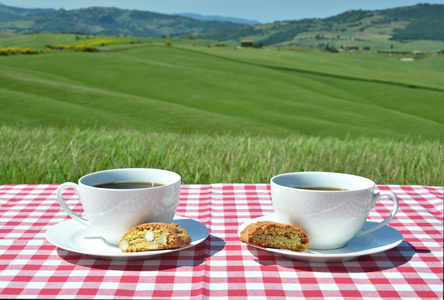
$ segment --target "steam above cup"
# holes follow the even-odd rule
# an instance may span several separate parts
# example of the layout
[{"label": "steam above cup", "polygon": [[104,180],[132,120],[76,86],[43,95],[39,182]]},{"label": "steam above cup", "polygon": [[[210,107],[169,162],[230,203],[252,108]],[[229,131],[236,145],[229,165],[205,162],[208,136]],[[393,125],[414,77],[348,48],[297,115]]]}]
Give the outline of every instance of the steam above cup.
[{"label": "steam above cup", "polygon": [[[127,168],[125,169],[115,169],[96,172],[81,177],[77,183],[67,182],[60,185],[57,191],[57,199],[62,208],[75,220],[85,226],[93,229],[109,243],[117,246],[123,234],[140,224],[150,222],[159,222],[170,223],[175,216],[180,196],[181,176],[168,170],[141,168]],[[80,217],[68,207],[63,197],[63,190],[73,188],[79,197],[86,216]],[[125,183],[138,184],[140,185],[130,185],[123,188],[113,188],[107,184],[115,184],[119,185]],[[148,186],[150,182],[153,186]]]},{"label": "steam above cup", "polygon": [[[300,228],[307,234],[310,240],[309,249],[335,249],[343,247],[353,238],[365,235],[386,225],[396,215],[399,205],[397,197],[394,193],[386,191],[380,192],[374,192],[375,184],[372,180],[363,177],[347,174],[324,172],[297,172],[277,175],[271,178],[271,191],[273,206],[276,215],[282,222],[290,224]],[[393,203],[391,214],[378,224],[366,229],[362,229],[367,220],[370,212],[375,206],[378,199],[383,196],[387,196],[392,199]]]}]

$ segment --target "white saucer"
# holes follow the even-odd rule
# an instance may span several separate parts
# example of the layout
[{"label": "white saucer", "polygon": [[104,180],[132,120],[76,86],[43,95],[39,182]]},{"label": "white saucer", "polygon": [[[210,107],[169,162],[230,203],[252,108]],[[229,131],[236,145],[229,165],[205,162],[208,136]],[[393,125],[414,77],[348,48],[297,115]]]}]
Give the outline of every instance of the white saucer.
[{"label": "white saucer", "polygon": [[[354,238],[343,248],[331,250],[314,250],[308,249],[302,252],[297,252],[289,250],[261,247],[252,245],[249,245],[257,248],[272,252],[279,255],[292,259],[313,262],[340,262],[353,260],[363,256],[382,252],[393,248],[399,245],[403,240],[402,234],[399,231],[387,225],[380,229],[358,238]],[[239,237],[241,232],[247,225],[260,221],[271,221],[280,222],[274,214],[253,219],[241,225],[238,231]],[[376,222],[367,221],[363,228],[373,226]]]},{"label": "white saucer", "polygon": [[71,219],[57,224],[48,229],[46,233],[46,239],[51,243],[58,247],[71,251],[87,255],[98,258],[111,260],[131,260],[150,259],[162,255],[186,249],[194,246],[204,241],[209,236],[209,231],[207,227],[198,221],[184,217],[176,216],[172,222],[177,224],[186,230],[190,234],[192,241],[190,245],[186,247],[162,250],[152,250],[143,252],[123,253],[118,247],[108,243],[93,230],[84,226],[75,220]]}]

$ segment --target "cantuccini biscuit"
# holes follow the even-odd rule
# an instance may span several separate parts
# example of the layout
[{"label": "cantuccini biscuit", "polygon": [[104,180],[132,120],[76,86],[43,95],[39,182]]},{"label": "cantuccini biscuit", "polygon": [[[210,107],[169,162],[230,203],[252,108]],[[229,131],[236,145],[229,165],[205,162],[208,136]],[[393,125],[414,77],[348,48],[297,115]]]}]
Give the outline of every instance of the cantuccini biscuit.
[{"label": "cantuccini biscuit", "polygon": [[146,223],[135,227],[130,231],[124,234],[120,241],[119,246],[122,252],[138,252],[152,250],[156,250],[178,248],[187,246],[191,244],[191,238],[187,231],[178,225],[173,223],[169,224],[163,223]]},{"label": "cantuccini biscuit", "polygon": [[286,249],[301,252],[307,249],[309,245],[309,239],[306,233],[300,229],[291,225],[270,221],[258,221],[258,222],[250,224],[240,233],[240,241],[247,244],[258,245],[256,246]]}]

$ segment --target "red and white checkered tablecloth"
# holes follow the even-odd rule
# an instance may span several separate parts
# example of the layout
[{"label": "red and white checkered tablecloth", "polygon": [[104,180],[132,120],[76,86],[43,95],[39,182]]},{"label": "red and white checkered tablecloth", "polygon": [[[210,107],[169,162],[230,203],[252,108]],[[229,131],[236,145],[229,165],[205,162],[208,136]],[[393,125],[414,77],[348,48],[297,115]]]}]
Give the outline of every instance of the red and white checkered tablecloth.
[{"label": "red and white checkered tablecloth", "polygon": [[[391,190],[399,196],[400,208],[396,218],[388,224],[403,234],[404,241],[398,246],[388,251],[366,256],[349,262],[319,263],[292,260],[267,251],[248,246],[240,242],[237,233],[238,227],[247,221],[273,212],[269,184],[231,184],[183,185],[177,215],[195,219],[209,227],[210,236],[198,246],[147,260],[129,261],[98,259],[58,248],[45,240],[45,233],[52,226],[69,218],[57,203],[56,196],[57,185],[8,185],[0,186],[0,294],[2,298],[239,298],[267,299],[285,298],[386,299],[392,298],[415,299],[443,299],[443,187],[417,186],[377,185],[378,190]],[[389,214],[392,201],[381,199],[369,216],[377,221]],[[83,211],[78,199],[74,194],[67,203],[79,214]]]}]

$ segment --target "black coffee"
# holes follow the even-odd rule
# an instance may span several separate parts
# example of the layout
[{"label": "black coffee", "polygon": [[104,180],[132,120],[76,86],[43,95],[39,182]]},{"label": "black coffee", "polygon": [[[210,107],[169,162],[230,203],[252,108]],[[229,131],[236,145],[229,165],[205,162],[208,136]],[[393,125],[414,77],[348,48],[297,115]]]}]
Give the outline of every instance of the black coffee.
[{"label": "black coffee", "polygon": [[112,189],[135,189],[150,188],[154,187],[163,186],[163,184],[156,183],[152,182],[111,182],[113,183],[108,183],[96,185],[95,187],[101,188]]},{"label": "black coffee", "polygon": [[347,189],[331,187],[323,187],[313,186],[309,186],[307,187],[296,187],[294,188],[310,190],[329,191],[346,191]]}]

